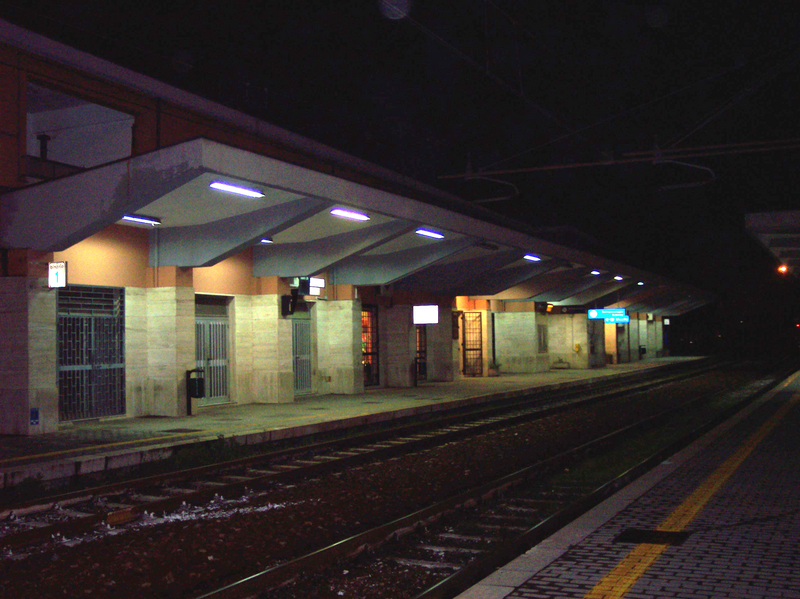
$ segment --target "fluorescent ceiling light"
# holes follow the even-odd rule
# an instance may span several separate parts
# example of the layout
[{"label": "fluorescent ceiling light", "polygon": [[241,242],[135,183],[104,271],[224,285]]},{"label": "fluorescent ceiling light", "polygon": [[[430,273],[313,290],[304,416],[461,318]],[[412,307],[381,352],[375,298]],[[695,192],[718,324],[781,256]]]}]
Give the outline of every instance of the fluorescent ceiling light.
[{"label": "fluorescent ceiling light", "polygon": [[643,286],[644,284],[644,282],[642,281],[640,281],[636,284],[639,286]]},{"label": "fluorescent ceiling light", "polygon": [[596,270],[592,270],[590,274],[591,274],[595,276],[599,276],[601,274],[600,271]]},{"label": "fluorescent ceiling light", "polygon": [[268,238],[262,238],[260,241],[261,244],[270,244],[274,243],[272,239]]},{"label": "fluorescent ceiling light", "polygon": [[264,194],[259,190],[226,183],[217,181],[213,181],[209,186],[210,187],[222,191],[253,198],[259,198],[264,197]]},{"label": "fluorescent ceiling light", "polygon": [[535,255],[530,254],[526,254],[523,258],[526,260],[536,262],[541,261],[541,258]]},{"label": "fluorescent ceiling light", "polygon": [[336,208],[330,211],[331,214],[339,217],[353,220],[364,221],[370,220],[369,216],[365,214],[353,211],[343,209],[339,208]]},{"label": "fluorescent ceiling light", "polygon": [[348,218],[351,220],[369,220],[369,216],[360,212],[356,212],[352,210],[346,210],[343,208],[334,208],[331,212],[334,216],[338,216],[342,218]]},{"label": "fluorescent ceiling light", "polygon": [[618,281],[622,281],[623,279],[623,277],[619,275],[616,275],[614,278],[614,280]]},{"label": "fluorescent ceiling light", "polygon": [[415,231],[416,234],[427,237],[435,239],[443,239],[445,236],[440,233],[425,229],[420,228]]},{"label": "fluorescent ceiling light", "polygon": [[122,220],[124,220],[154,226],[160,225],[161,221],[157,218],[149,217],[138,215],[123,215]]}]

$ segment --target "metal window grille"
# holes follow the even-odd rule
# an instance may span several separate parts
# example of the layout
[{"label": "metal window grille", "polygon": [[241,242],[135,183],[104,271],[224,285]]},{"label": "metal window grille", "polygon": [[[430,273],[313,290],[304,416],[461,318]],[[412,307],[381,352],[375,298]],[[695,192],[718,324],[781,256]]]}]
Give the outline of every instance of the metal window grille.
[{"label": "metal window grille", "polygon": [[306,394],[312,392],[311,322],[309,320],[292,320],[293,332],[292,338],[294,367],[294,390],[295,394]]},{"label": "metal window grille", "polygon": [[124,289],[116,288],[81,286],[70,286],[58,290],[57,301],[57,313],[59,416],[60,421],[69,421],[125,414],[125,361],[124,354],[125,338]]},{"label": "metal window grille", "polygon": [[465,312],[463,315],[463,374],[467,376],[482,376],[482,316],[480,312]]},{"label": "metal window grille", "polygon": [[418,382],[427,380],[427,329],[425,325],[416,325],[416,373]]},{"label": "metal window grille", "polygon": [[380,384],[379,369],[378,328],[378,312],[376,306],[362,306],[362,362],[364,369],[364,382],[365,386],[375,386]]}]

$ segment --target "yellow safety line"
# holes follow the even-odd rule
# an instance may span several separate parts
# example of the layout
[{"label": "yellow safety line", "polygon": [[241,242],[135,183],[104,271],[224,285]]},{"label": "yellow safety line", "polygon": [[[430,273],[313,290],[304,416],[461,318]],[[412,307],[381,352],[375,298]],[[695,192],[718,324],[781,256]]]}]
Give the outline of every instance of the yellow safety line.
[{"label": "yellow safety line", "polygon": [[[800,393],[794,393],[788,401],[721,465],[692,492],[690,496],[667,517],[656,529],[662,531],[679,532],[689,525],[716,493],[728,480],[757,446],[777,425],[800,400]],[[668,545],[640,544],[635,548],[591,590],[585,595],[583,599],[621,599],[649,568],[667,549]]]}]

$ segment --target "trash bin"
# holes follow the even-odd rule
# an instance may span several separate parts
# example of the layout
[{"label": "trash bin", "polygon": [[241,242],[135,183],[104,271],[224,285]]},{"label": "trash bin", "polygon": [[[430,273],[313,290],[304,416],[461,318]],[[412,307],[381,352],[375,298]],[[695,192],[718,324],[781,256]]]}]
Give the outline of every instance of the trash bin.
[{"label": "trash bin", "polygon": [[192,398],[198,399],[205,396],[205,380],[203,376],[204,369],[200,368],[186,371],[186,383],[187,405],[187,415],[192,415]]}]

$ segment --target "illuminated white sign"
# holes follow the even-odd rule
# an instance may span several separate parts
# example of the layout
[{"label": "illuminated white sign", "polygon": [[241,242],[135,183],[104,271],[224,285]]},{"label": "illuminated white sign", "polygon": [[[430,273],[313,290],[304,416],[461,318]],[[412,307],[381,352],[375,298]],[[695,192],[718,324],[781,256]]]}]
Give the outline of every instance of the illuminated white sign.
[{"label": "illuminated white sign", "polygon": [[51,288],[59,288],[67,286],[67,262],[50,262],[48,270],[48,286]]},{"label": "illuminated white sign", "polygon": [[438,315],[438,305],[413,305],[413,322],[415,325],[422,324],[438,324],[439,320]]}]

